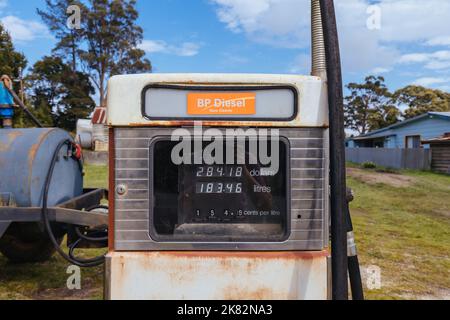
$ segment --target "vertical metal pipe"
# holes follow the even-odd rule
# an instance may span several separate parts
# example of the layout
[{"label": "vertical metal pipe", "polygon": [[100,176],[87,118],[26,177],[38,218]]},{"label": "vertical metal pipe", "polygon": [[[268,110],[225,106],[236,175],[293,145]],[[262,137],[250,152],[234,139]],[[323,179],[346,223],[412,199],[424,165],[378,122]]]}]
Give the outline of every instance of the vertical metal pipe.
[{"label": "vertical metal pipe", "polygon": [[320,78],[326,81],[327,77],[327,70],[325,46],[323,29],[321,13],[320,2],[319,0],[311,0],[311,46],[312,68],[311,74]]},{"label": "vertical metal pipe", "polygon": [[347,202],[345,150],[345,137],[343,103],[343,95],[342,76],[339,45],[338,35],[334,4],[333,0],[320,0],[320,5],[325,46],[328,84],[329,115],[330,127],[330,173],[331,195],[330,201],[331,207],[331,229],[332,263],[332,291],[334,300],[348,300],[348,269],[347,246],[347,222],[345,209]]}]

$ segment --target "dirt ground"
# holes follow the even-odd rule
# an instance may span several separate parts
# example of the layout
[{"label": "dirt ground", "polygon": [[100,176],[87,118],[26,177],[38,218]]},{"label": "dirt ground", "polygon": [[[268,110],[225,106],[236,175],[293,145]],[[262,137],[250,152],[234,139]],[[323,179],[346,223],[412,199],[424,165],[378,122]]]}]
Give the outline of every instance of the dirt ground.
[{"label": "dirt ground", "polygon": [[394,187],[399,188],[403,188],[412,186],[416,182],[415,178],[398,174],[374,172],[369,172],[366,170],[355,168],[348,168],[347,171],[348,176],[367,184],[372,185],[381,184],[385,184]]}]

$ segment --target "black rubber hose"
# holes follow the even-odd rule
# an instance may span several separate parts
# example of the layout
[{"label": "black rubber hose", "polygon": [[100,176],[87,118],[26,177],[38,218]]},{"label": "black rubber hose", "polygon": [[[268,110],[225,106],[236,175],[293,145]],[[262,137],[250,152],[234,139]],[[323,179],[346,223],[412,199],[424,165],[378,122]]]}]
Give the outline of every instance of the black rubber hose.
[{"label": "black rubber hose", "polygon": [[[355,246],[355,252],[350,254],[348,257],[348,271],[350,280],[351,292],[353,300],[358,301],[364,300],[364,294],[358,256],[356,250]],[[347,225],[347,229],[348,233],[352,233],[352,237],[354,230],[350,210],[349,204],[353,198],[352,194],[351,197],[347,199],[346,210]],[[348,189],[350,195],[352,190]]]},{"label": "black rubber hose", "polygon": [[[77,266],[82,267],[95,267],[103,264],[105,260],[104,256],[94,258],[94,259],[85,260],[77,258],[73,255],[76,246],[72,245],[69,251],[69,255],[66,254],[61,248],[53,233],[48,215],[48,196],[51,182],[55,166],[60,152],[64,146],[70,147],[72,144],[71,140],[64,140],[59,143],[56,149],[50,164],[49,170],[46,177],[44,188],[42,211],[42,219],[47,233],[57,252],[66,260],[70,263]],[[78,245],[81,240],[80,239],[74,243]]]},{"label": "black rubber hose", "polygon": [[77,261],[79,266],[92,267],[92,266],[88,264],[95,264],[96,267],[97,266],[103,264],[103,260],[101,264],[96,264],[99,260],[99,257],[94,258],[90,259],[83,259],[75,256],[75,250],[78,249],[78,245],[83,241],[83,239],[79,239],[69,247],[69,256],[71,260]]},{"label": "black rubber hose", "polygon": [[333,300],[348,300],[348,270],[347,247],[347,230],[345,210],[346,198],[346,174],[345,151],[345,135],[343,105],[343,91],[339,44],[334,3],[332,0],[320,0],[321,12],[324,35],[327,65],[328,85],[329,114],[330,124],[330,157],[331,213],[331,235],[332,257],[332,296]]},{"label": "black rubber hose", "polygon": [[[80,239],[85,240],[89,242],[104,242],[108,240],[108,238],[107,236],[99,237],[95,237],[88,235],[83,234],[80,229],[79,227],[74,227],[75,231],[75,232]],[[90,234],[103,234],[106,232],[98,231],[95,231]]]},{"label": "black rubber hose", "polygon": [[[103,242],[108,241],[107,231],[96,230],[88,231],[86,236],[82,231],[81,231],[79,226],[74,226],[73,229],[77,235],[80,239],[85,240],[89,242]],[[104,205],[97,205],[88,209],[85,211],[90,212],[99,209],[109,210],[109,207]],[[94,237],[95,234],[105,235],[106,233],[106,236],[100,237]],[[107,229],[106,227],[105,230]]]},{"label": "black rubber hose", "polygon": [[364,294],[361,275],[360,270],[359,260],[357,255],[349,257],[348,258],[348,265],[350,280],[352,299],[356,301],[361,301],[365,299]]}]

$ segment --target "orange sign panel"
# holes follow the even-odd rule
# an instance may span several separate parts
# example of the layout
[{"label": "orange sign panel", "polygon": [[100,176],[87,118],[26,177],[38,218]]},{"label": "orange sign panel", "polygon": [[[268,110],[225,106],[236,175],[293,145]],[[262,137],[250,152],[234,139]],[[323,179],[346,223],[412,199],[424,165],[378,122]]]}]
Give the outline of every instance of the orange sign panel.
[{"label": "orange sign panel", "polygon": [[246,92],[226,92],[222,93],[188,93],[188,115],[208,115],[212,116],[219,115],[252,115],[256,114],[256,93]]}]

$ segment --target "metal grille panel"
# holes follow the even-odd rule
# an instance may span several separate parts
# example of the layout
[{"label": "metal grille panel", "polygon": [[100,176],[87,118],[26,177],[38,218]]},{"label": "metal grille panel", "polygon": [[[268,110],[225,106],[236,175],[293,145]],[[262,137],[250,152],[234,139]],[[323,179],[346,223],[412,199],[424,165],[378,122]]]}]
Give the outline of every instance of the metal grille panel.
[{"label": "metal grille panel", "polygon": [[115,128],[114,132],[115,152],[115,185],[122,184],[126,185],[128,189],[127,195],[121,196],[115,193],[115,249],[119,251],[186,250],[321,250],[328,246],[328,164],[327,160],[328,140],[328,131],[320,128],[280,129],[280,136],[287,138],[290,142],[291,170],[291,234],[289,239],[282,243],[158,243],[152,240],[149,234],[149,214],[151,204],[149,194],[149,161],[150,143],[155,137],[170,136],[173,129],[143,128]]}]

